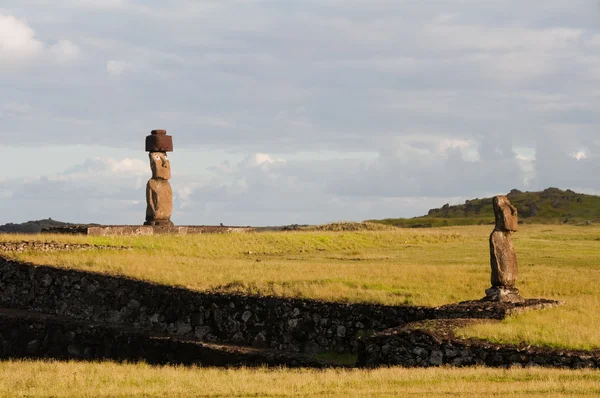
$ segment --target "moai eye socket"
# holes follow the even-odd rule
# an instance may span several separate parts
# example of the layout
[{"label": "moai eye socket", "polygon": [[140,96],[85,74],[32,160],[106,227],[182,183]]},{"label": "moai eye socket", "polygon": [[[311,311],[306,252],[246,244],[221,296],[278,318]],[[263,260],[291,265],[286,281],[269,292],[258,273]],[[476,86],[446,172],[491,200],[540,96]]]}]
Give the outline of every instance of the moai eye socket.
[{"label": "moai eye socket", "polygon": [[160,156],[156,155],[154,157],[155,160],[160,160]]}]

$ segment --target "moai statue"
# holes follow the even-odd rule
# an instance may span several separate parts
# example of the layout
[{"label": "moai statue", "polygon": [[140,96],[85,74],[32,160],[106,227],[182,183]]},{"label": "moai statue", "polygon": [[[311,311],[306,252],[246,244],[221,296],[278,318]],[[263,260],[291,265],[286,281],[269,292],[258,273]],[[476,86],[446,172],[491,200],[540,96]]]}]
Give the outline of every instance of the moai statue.
[{"label": "moai statue", "polygon": [[173,152],[173,141],[171,136],[167,135],[165,130],[153,130],[150,135],[146,138],[146,151],[149,152],[150,164],[152,171],[152,177],[148,182],[146,191],[147,203],[146,220],[145,225],[158,226],[172,226],[171,218],[173,207],[172,188],[169,182],[171,178],[171,172],[170,163],[167,157],[167,152]]},{"label": "moai statue", "polygon": [[511,235],[518,230],[518,222],[517,209],[510,202],[506,196],[498,196],[493,199],[493,203],[495,216],[495,228],[490,237],[491,269],[491,277],[492,287],[486,291],[487,296],[483,300],[490,301],[495,301],[513,303],[520,303],[525,301],[520,295],[519,291],[515,286],[518,272],[516,252],[512,242]]}]

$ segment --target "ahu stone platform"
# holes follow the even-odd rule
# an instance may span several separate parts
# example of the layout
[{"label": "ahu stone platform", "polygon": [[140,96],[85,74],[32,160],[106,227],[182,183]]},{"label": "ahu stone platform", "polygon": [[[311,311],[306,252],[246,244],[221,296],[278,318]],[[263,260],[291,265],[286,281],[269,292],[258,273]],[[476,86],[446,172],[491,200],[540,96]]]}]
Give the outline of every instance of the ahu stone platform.
[{"label": "ahu stone platform", "polygon": [[208,226],[170,226],[122,225],[114,226],[92,225],[73,225],[64,227],[50,228],[43,229],[41,233],[46,234],[87,235],[94,236],[127,235],[140,236],[163,235],[181,235],[204,234],[233,233],[247,233],[256,231],[251,227]]}]

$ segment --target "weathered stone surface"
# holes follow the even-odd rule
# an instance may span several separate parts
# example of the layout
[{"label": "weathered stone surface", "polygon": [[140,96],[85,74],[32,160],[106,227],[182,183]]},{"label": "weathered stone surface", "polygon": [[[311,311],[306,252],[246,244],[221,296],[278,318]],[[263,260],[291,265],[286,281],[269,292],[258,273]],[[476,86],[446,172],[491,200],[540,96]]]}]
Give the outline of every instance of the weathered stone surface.
[{"label": "weathered stone surface", "polygon": [[509,303],[522,303],[526,301],[520,294],[518,288],[500,287],[493,287],[486,290],[486,296],[483,300],[489,301],[493,301]]},{"label": "weathered stone surface", "polygon": [[173,141],[172,136],[166,135],[166,130],[153,130],[150,135],[146,137],[146,152],[173,152]]},{"label": "weathered stone surface", "polygon": [[0,252],[4,252],[17,253],[29,251],[43,252],[66,251],[80,251],[103,250],[131,250],[132,247],[99,245],[63,243],[51,242],[25,241],[21,241],[17,242],[0,242]]},{"label": "weathered stone surface", "polygon": [[147,225],[161,225],[159,223],[170,224],[170,218],[173,210],[172,189],[169,181],[158,179],[150,179],[147,185],[147,208],[146,219]]},{"label": "weathered stone surface", "polygon": [[494,231],[490,237],[491,271],[491,282],[493,287],[506,287],[511,288],[515,286],[518,272],[517,265],[517,258],[515,249],[511,237],[512,232]]},{"label": "weathered stone surface", "polygon": [[496,225],[495,228],[496,231],[511,231],[516,232],[518,229],[518,215],[517,210],[510,202],[506,196],[496,196],[493,201]]},{"label": "weathered stone surface", "polygon": [[518,274],[518,265],[516,252],[511,237],[513,232],[517,231],[518,227],[517,209],[510,202],[506,196],[496,196],[493,201],[493,205],[496,223],[495,228],[491,235],[489,240],[490,248],[491,280],[492,288],[487,290],[484,300],[489,301],[512,302],[516,303],[524,301],[515,287]]},{"label": "weathered stone surface", "polygon": [[67,227],[47,229],[42,231],[42,233],[55,234],[78,235],[101,236],[110,236],[121,235],[132,236],[170,235],[214,234],[237,233],[248,233],[255,232],[255,228],[249,227],[209,226],[147,226],[142,226],[138,225],[132,226],[123,225],[113,226],[101,226],[77,225]]},{"label": "weathered stone surface", "polygon": [[152,172],[152,178],[156,179],[171,180],[171,170],[170,163],[168,159],[167,154],[163,152],[151,152],[149,155],[150,160],[150,164]]},{"label": "weathered stone surface", "polygon": [[[184,332],[180,337],[225,343],[240,339],[241,333],[245,344],[257,347],[271,347],[288,351],[302,350],[308,342],[316,343],[309,347],[315,349],[319,346],[321,351],[338,350],[349,353],[355,351],[357,334],[365,330],[380,330],[412,320],[434,317],[436,313],[448,311],[429,308],[404,306],[392,307],[373,305],[353,305],[305,300],[294,300],[269,297],[259,297],[197,292],[104,275],[37,266],[6,260],[0,258],[0,307],[30,310],[98,323],[108,323],[134,325],[173,335]],[[137,300],[133,307],[130,300]],[[192,331],[187,325],[195,326]]]},{"label": "weathered stone surface", "polygon": [[[34,265],[0,258],[0,307],[35,311],[95,323],[109,323],[150,329],[157,333],[165,333],[187,339],[225,343],[243,340],[243,344],[258,347],[270,347],[288,351],[334,351],[350,353],[357,351],[357,336],[373,330],[382,330],[417,320],[443,318],[474,318],[501,319],[529,308],[540,309],[557,302],[545,300],[528,300],[523,304],[515,304],[476,301],[435,308],[425,307],[330,303],[318,301],[197,292],[124,278],[86,272]],[[36,339],[32,336],[24,344]]]},{"label": "weathered stone surface", "polygon": [[[395,366],[420,367],[452,365],[460,367],[464,366],[481,365],[496,367],[526,367],[535,366],[577,369],[584,368],[600,368],[600,350],[589,351],[535,347],[525,344],[518,345],[506,344],[498,344],[476,339],[464,339],[456,336],[456,330],[465,326],[482,322],[482,320],[462,319],[440,320],[418,322],[359,338],[358,351],[358,366],[363,367]],[[535,303],[535,299],[527,302]]]},{"label": "weathered stone surface", "polygon": [[[272,350],[256,350],[238,346],[224,345],[217,345],[157,334],[147,329],[135,329],[114,325],[91,323],[60,317],[56,317],[29,312],[0,309],[0,360],[34,358],[39,359],[107,361],[105,360],[133,362],[143,361],[155,365],[183,365],[228,367],[247,366],[257,366],[327,368],[341,366],[334,363],[321,360],[306,355]],[[240,338],[239,334],[233,337],[233,341]]]},{"label": "weathered stone surface", "polygon": [[[169,161],[165,152],[151,152],[149,155],[152,174],[152,179],[149,180],[146,191],[147,199],[146,225],[155,226],[172,226],[170,219],[172,213],[173,207],[172,189],[168,180],[171,178],[171,170]],[[164,137],[159,129],[158,133],[153,132],[152,137]]]}]

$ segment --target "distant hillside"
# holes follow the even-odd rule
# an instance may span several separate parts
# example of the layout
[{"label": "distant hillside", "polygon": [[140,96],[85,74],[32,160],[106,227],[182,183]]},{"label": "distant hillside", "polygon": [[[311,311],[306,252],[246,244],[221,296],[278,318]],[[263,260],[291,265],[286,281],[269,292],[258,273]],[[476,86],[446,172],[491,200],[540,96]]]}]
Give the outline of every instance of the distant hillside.
[{"label": "distant hillside", "polygon": [[[518,209],[520,222],[533,224],[570,223],[575,224],[593,222],[600,222],[600,196],[580,194],[570,190],[563,191],[557,188],[549,188],[541,192],[522,192],[518,190],[513,190],[507,195],[512,204]],[[402,227],[429,227],[461,225],[494,224],[494,218],[492,202],[493,198],[467,200],[465,204],[452,206],[447,204],[441,208],[431,209],[428,215],[409,219],[400,219],[369,220],[374,222]]]},{"label": "distant hillside", "polygon": [[50,228],[67,226],[72,224],[57,221],[50,219],[45,220],[31,221],[19,224],[15,224],[11,223],[0,226],[0,233],[31,234],[36,234],[41,232],[42,228]]}]

